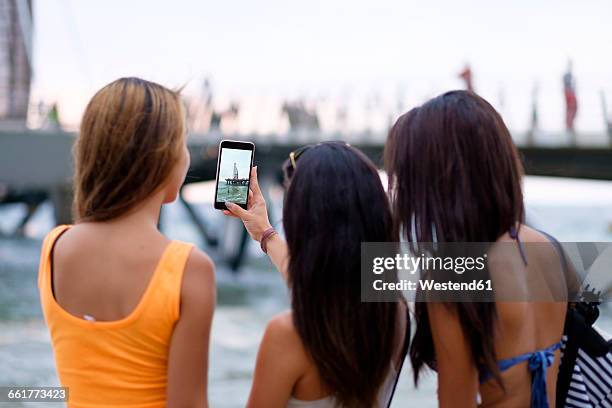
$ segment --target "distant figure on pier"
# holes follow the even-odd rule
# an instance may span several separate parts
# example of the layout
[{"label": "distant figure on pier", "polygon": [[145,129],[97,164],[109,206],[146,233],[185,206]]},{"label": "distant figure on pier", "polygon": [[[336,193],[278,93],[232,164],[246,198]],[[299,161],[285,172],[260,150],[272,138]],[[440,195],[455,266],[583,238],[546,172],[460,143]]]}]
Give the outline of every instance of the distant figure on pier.
[{"label": "distant figure on pier", "polygon": [[227,110],[220,111],[216,110],[212,110],[209,126],[209,130],[214,131],[220,130],[222,121],[226,118],[234,118],[238,115],[239,111],[239,104],[235,102],[232,102]]},{"label": "distant figure on pier", "polygon": [[204,78],[199,96],[189,99],[187,105],[189,126],[192,131],[198,132],[221,131],[222,123],[227,119],[235,119],[239,115],[240,109],[239,103],[235,101],[231,102],[228,108],[224,110],[220,110],[215,107],[213,90],[210,78]]},{"label": "distant figure on pier", "polygon": [[465,68],[460,72],[459,77],[463,79],[465,83],[466,89],[471,92],[474,92],[472,72],[469,64],[466,64]]},{"label": "distant figure on pier", "polygon": [[539,128],[539,124],[538,101],[538,97],[539,87],[537,83],[535,83],[532,90],[532,96],[531,119],[530,128],[527,134],[527,145],[533,145],[535,142],[535,136],[537,132],[538,134]]},{"label": "distant figure on pier", "polygon": [[[609,139],[610,146],[612,146],[612,119],[609,115],[607,105],[605,92],[601,90],[601,95],[602,111],[604,119],[605,128]],[[612,229],[612,224],[610,224],[610,225]]]},{"label": "distant figure on pier", "polygon": [[54,102],[48,109],[42,125],[42,129],[53,130],[62,130],[62,127],[60,119],[59,108],[57,102]]},{"label": "distant figure on pier", "polygon": [[[563,80],[564,94],[566,106],[566,128],[569,132],[573,134],[575,133],[574,122],[577,115],[577,111],[578,107],[577,100],[575,83],[575,79],[572,72],[572,62],[571,59],[568,63],[568,67],[566,72],[563,76]],[[575,143],[575,140],[572,141]]]},{"label": "distant figure on pier", "polygon": [[320,126],[318,116],[316,112],[306,108],[302,100],[295,102],[285,102],[282,107],[282,112],[288,115],[290,126],[290,130],[294,131],[299,130],[309,130],[316,131],[320,130]]}]

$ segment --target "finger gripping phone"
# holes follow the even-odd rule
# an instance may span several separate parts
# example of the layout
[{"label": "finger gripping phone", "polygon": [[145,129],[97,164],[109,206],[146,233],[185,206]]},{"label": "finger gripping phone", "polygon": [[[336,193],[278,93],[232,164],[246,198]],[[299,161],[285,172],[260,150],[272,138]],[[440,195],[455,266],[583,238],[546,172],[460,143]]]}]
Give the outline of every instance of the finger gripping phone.
[{"label": "finger gripping phone", "polygon": [[255,147],[253,143],[249,142],[226,140],[222,140],[219,146],[219,150],[216,177],[216,182],[214,208],[221,210],[226,210],[225,202],[234,202],[242,207],[247,210],[251,171],[252,167]]}]

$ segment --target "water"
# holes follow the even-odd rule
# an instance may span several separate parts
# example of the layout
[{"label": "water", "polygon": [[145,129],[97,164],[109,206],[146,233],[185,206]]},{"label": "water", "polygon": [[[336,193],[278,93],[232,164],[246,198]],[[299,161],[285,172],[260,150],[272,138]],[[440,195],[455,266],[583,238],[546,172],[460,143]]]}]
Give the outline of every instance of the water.
[{"label": "water", "polygon": [[[249,247],[249,262],[240,275],[234,275],[220,266],[218,272],[218,303],[212,330],[209,394],[212,407],[229,408],[243,407],[246,403],[255,362],[257,348],[267,322],[272,316],[288,307],[287,291],[279,276],[254,244]],[[58,385],[49,337],[41,315],[36,284],[39,250],[42,236],[52,227],[51,208],[46,204],[33,220],[27,231],[29,238],[17,239],[0,239],[0,385]],[[542,228],[564,240],[612,241],[612,183],[590,182],[528,177],[525,188],[530,217]],[[427,374],[417,390],[412,386],[411,373],[407,363],[400,379],[394,406],[436,407],[436,383],[434,374]],[[170,237],[195,242],[203,246],[180,204],[172,204],[165,210],[163,227]],[[224,244],[236,239],[239,228],[238,221],[221,215],[210,208],[210,196],[214,189],[208,184],[207,202],[197,208],[212,226],[223,229]],[[0,229],[7,230],[15,225],[23,209],[18,206],[0,208]],[[612,307],[605,304],[598,325],[606,331],[612,334]],[[270,193],[279,202],[279,191]],[[274,206],[271,213],[280,214],[278,206]],[[37,404],[26,404],[31,408]]]},{"label": "water", "polygon": [[246,203],[248,190],[248,186],[236,185],[231,185],[226,182],[220,180],[217,191],[217,202],[224,202],[228,201],[233,202],[244,204]]}]

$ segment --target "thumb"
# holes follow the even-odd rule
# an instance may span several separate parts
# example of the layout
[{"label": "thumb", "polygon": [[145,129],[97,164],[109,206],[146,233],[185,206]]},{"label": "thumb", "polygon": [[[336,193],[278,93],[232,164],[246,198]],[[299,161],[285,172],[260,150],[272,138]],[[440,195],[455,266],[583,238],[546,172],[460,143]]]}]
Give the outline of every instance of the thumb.
[{"label": "thumb", "polygon": [[261,190],[258,182],[257,167],[258,166],[254,166],[252,169],[251,174],[251,186],[254,192],[261,195]]},{"label": "thumb", "polygon": [[248,214],[247,210],[244,209],[240,206],[234,203],[225,201],[225,204],[228,210],[233,214],[237,216],[242,219]]}]

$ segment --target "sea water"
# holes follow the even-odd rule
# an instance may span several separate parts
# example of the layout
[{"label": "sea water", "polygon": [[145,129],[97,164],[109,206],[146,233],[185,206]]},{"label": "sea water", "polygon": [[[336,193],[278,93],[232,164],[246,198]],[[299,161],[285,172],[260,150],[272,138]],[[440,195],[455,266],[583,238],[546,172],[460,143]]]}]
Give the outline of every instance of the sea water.
[{"label": "sea water", "polygon": [[248,192],[248,185],[235,185],[229,184],[225,181],[220,180],[218,185],[217,192],[217,201],[220,202],[227,202],[225,201],[240,203],[246,203],[247,196]]},{"label": "sea water", "polygon": [[[218,301],[212,331],[209,383],[210,405],[215,408],[233,408],[244,407],[247,399],[255,363],[257,349],[267,322],[271,317],[288,307],[288,292],[281,278],[255,244],[251,244],[248,251],[248,261],[239,274],[233,274],[219,262],[217,267]],[[57,385],[53,356],[48,333],[41,315],[36,284],[39,251],[42,237],[53,226],[52,208],[46,203],[28,226],[28,238],[0,238],[0,385],[33,385],[44,386]],[[529,215],[538,226],[562,240],[612,241],[612,183],[527,177],[525,191]],[[417,389],[413,388],[410,364],[405,364],[399,383],[393,407],[436,407],[436,379],[433,373],[426,374]],[[178,202],[164,209],[162,228],[171,238],[193,241],[205,248],[184,209]],[[236,231],[240,229],[239,221],[222,215],[208,203],[199,205],[197,209],[212,228],[224,231],[230,241],[237,239]],[[0,207],[0,230],[8,230],[16,224],[24,210],[19,206]],[[604,304],[598,326],[612,334],[612,307]],[[271,206],[272,221],[280,220],[280,196],[276,195]],[[29,403],[20,406],[35,407],[48,407],[48,403],[37,404]]]}]

